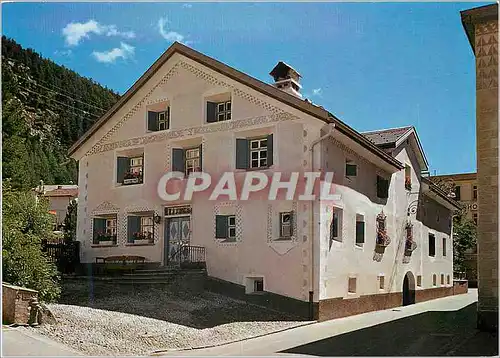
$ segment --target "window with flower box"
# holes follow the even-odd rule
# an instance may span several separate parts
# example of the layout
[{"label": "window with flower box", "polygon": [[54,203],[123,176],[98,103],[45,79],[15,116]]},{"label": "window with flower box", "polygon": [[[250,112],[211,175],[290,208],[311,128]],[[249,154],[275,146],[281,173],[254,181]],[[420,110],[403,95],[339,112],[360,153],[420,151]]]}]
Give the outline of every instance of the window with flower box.
[{"label": "window with flower box", "polygon": [[109,215],[111,216],[95,217],[93,220],[93,244],[100,245],[116,245],[117,241],[117,215]]},{"label": "window with flower box", "polygon": [[127,239],[128,243],[141,244],[148,244],[154,242],[154,220],[153,213],[142,213],[135,215],[131,215],[127,217]]},{"label": "window with flower box", "polygon": [[117,159],[117,183],[124,185],[130,185],[139,184],[143,183],[144,161],[144,156],[142,155],[128,157],[120,156]]}]

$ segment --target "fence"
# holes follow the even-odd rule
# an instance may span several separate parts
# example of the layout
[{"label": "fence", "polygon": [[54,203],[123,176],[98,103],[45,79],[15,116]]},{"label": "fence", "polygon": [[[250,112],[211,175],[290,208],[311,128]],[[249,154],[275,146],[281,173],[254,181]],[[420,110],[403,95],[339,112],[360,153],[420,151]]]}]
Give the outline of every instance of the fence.
[{"label": "fence", "polygon": [[76,241],[68,242],[61,241],[57,242],[49,242],[46,240],[42,240],[42,251],[45,252],[48,258],[51,262],[55,263],[58,269],[62,273],[74,273],[77,266],[80,262],[80,242]]}]

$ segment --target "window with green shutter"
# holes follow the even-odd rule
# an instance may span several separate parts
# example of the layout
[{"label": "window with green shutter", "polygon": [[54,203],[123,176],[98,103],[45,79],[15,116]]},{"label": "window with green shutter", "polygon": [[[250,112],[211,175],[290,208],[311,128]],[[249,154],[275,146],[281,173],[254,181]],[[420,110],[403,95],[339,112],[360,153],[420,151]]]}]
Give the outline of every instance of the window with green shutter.
[{"label": "window with green shutter", "polygon": [[353,162],[350,160],[346,160],[345,170],[346,174],[345,173],[346,177],[353,177],[357,176],[357,165]]},{"label": "window with green shutter", "polygon": [[263,137],[248,139],[236,139],[236,169],[249,169],[268,168],[273,165],[273,134]]},{"label": "window with green shutter", "polygon": [[362,215],[357,214],[356,217],[356,224],[355,241],[356,245],[361,246],[364,244],[365,240],[365,227],[364,216]]},{"label": "window with green shutter", "polygon": [[186,176],[193,172],[198,172],[202,171],[202,144],[196,147],[186,148],[172,148],[172,171],[183,172]]},{"label": "window with green shutter", "polygon": [[147,119],[148,125],[148,131],[159,131],[166,130],[170,128],[170,107],[167,107],[166,110],[160,111],[147,111],[148,115]]},{"label": "window with green shutter", "polygon": [[235,215],[216,215],[216,239],[223,239],[227,242],[236,241],[236,219]]},{"label": "window with green shutter", "polygon": [[140,184],[143,182],[144,162],[144,155],[138,155],[136,156],[127,157],[121,156],[117,156],[117,169],[116,180],[118,184],[127,185]]},{"label": "window with green shutter", "polygon": [[154,221],[153,214],[146,213],[139,215],[131,215],[127,217],[127,239],[129,243],[146,240],[151,243],[154,242]]}]

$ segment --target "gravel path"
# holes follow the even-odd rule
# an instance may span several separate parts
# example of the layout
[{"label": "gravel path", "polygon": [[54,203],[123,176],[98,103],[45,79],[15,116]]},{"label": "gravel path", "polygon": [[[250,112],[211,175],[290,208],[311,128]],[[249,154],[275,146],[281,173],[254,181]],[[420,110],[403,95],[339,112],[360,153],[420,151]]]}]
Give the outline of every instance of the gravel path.
[{"label": "gravel path", "polygon": [[84,302],[82,296],[79,305],[53,304],[47,305],[58,321],[55,325],[44,325],[34,328],[29,328],[82,352],[87,355],[99,356],[106,355],[146,355],[158,350],[197,348],[210,345],[218,345],[273,332],[305,324],[308,322],[292,320],[280,313],[255,306],[214,293],[204,292],[197,295],[177,293],[173,294],[152,290],[122,293],[111,292],[105,297],[88,299]]}]

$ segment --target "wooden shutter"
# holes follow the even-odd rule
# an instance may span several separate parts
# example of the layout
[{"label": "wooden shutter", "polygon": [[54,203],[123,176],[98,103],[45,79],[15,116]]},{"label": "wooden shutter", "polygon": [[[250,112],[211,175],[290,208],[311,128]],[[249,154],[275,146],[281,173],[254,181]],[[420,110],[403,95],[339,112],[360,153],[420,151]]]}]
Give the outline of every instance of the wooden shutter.
[{"label": "wooden shutter", "polygon": [[129,169],[130,163],[130,159],[126,157],[118,157],[117,160],[117,183],[123,183],[124,178],[125,174]]},{"label": "wooden shutter", "polygon": [[200,171],[203,171],[203,164],[202,160],[203,162],[202,148],[202,144],[200,144],[199,149],[199,165]]},{"label": "wooden shutter", "polygon": [[382,198],[388,198],[389,181],[379,176],[377,176],[377,197]]},{"label": "wooden shutter", "polygon": [[128,216],[127,219],[127,236],[128,242],[129,242],[133,243],[134,241],[133,234],[140,231],[140,227],[141,217],[137,216]]},{"label": "wooden shutter", "polygon": [[267,136],[267,163],[268,167],[272,166],[273,164],[273,134],[271,134]]},{"label": "wooden shutter", "polygon": [[100,232],[101,233],[105,234],[106,224],[106,219],[102,218],[94,218],[93,221],[93,239],[94,243],[97,243],[97,236]]},{"label": "wooden shutter", "polygon": [[248,169],[249,167],[249,147],[248,140],[246,139],[238,139],[240,138],[236,139],[236,169]]},{"label": "wooden shutter", "polygon": [[211,102],[207,102],[207,121],[208,123],[217,122],[216,111],[217,107],[217,103]]},{"label": "wooden shutter", "polygon": [[151,131],[158,131],[158,113],[156,112],[148,111],[148,130]]},{"label": "wooden shutter", "polygon": [[228,217],[223,215],[216,215],[216,238],[228,238]]},{"label": "wooden shutter", "polygon": [[185,171],[185,153],[184,149],[177,148],[173,148],[172,153],[172,171],[186,172]]},{"label": "wooden shutter", "polygon": [[362,243],[364,243],[364,237],[365,223],[362,221],[357,221],[356,224],[356,242],[357,244]]}]

